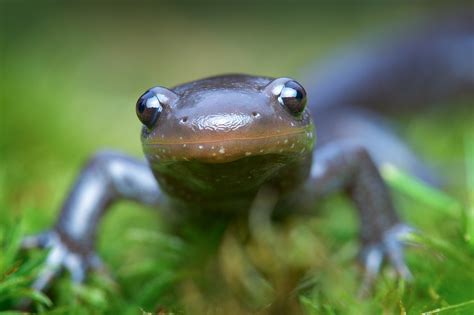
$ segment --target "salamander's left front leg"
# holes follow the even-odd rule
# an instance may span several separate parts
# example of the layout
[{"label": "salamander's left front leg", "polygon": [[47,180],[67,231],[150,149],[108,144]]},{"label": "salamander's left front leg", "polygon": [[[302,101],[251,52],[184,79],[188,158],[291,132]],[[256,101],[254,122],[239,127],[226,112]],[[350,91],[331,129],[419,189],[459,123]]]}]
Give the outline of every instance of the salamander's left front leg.
[{"label": "salamander's left front leg", "polygon": [[401,222],[395,211],[387,188],[370,156],[363,147],[346,142],[335,142],[317,149],[314,154],[311,175],[306,187],[314,197],[321,197],[333,191],[344,189],[348,193],[358,210],[361,225],[360,234],[363,247],[360,254],[366,270],[366,283],[372,282],[379,272],[383,259],[387,257],[397,272],[402,278],[409,279],[411,275],[404,261],[403,252],[403,243],[401,239],[402,234],[408,233],[410,229]]},{"label": "salamander's left front leg", "polygon": [[67,269],[71,274],[74,281],[79,282],[84,281],[88,271],[102,267],[99,258],[95,252],[94,247],[98,225],[106,211],[115,203],[122,200],[131,200],[141,204],[155,207],[159,205],[162,199],[162,195],[148,164],[144,162],[117,152],[103,151],[96,154],[92,157],[82,170],[64,203],[58,220],[53,228],[39,235],[27,237],[22,244],[24,248],[42,247],[50,249],[45,265],[33,285],[35,289],[42,290],[46,289],[62,269]]}]

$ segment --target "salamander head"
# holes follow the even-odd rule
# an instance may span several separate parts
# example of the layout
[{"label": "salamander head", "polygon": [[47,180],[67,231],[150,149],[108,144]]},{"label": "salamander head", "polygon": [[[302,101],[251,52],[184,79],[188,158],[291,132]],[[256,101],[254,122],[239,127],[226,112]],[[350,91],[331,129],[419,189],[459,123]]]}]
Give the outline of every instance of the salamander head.
[{"label": "salamander head", "polygon": [[151,163],[177,160],[196,161],[211,163],[225,163],[246,157],[270,154],[295,155],[311,151],[314,142],[313,127],[309,113],[306,109],[306,93],[303,87],[294,80],[286,78],[275,79],[243,75],[223,75],[204,79],[180,85],[172,89],[161,87],[153,87],[140,97],[136,107],[137,115],[143,124],[142,139],[144,150]]}]

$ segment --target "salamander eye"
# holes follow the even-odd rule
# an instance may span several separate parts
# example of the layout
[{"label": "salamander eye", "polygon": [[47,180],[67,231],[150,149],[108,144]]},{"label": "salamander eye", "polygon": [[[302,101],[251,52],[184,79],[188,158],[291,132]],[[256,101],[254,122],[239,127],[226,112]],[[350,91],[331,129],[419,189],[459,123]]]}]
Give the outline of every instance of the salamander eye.
[{"label": "salamander eye", "polygon": [[281,105],[285,106],[293,115],[297,115],[301,114],[304,110],[306,105],[306,92],[304,88],[300,84],[293,80],[289,80],[291,81],[286,82],[283,87],[278,97],[278,101],[279,101]]},{"label": "salamander eye", "polygon": [[136,113],[139,119],[143,124],[149,128],[152,128],[156,121],[160,115],[163,109],[162,105],[159,100],[156,94],[149,90],[142,95],[138,100],[136,104]]}]

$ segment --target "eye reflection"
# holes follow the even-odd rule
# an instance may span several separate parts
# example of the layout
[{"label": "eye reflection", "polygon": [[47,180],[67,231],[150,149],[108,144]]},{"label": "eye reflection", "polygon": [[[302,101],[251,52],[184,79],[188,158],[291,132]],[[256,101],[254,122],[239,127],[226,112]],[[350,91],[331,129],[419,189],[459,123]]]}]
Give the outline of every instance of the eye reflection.
[{"label": "eye reflection", "polygon": [[286,107],[292,114],[297,115],[301,114],[304,110],[306,105],[306,92],[302,86],[297,82],[292,80],[287,82],[283,87],[278,98],[279,103]]},{"label": "eye reflection", "polygon": [[157,96],[151,91],[146,91],[138,100],[136,106],[136,112],[139,119],[143,124],[149,128],[153,126],[161,113],[163,109],[161,104]]}]

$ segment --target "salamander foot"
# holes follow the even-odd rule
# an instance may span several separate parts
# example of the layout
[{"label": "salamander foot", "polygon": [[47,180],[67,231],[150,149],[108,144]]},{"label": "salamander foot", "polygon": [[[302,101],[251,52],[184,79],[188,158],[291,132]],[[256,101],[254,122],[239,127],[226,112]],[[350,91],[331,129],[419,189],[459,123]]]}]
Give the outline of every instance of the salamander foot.
[{"label": "salamander foot", "polygon": [[75,252],[67,247],[61,240],[57,232],[53,230],[36,235],[26,237],[22,242],[22,248],[26,249],[37,248],[45,248],[49,249],[49,253],[46,259],[44,267],[40,272],[37,279],[32,283],[32,288],[42,291],[47,289],[54,279],[65,269],[71,274],[73,281],[78,283],[83,282],[89,270],[105,271],[104,266],[95,252],[91,251],[84,253]]},{"label": "salamander foot", "polygon": [[405,237],[414,231],[414,229],[405,224],[397,224],[385,232],[383,235],[382,241],[375,243],[370,243],[364,246],[361,251],[361,258],[365,273],[360,292],[360,296],[366,296],[372,288],[374,282],[380,271],[384,258],[387,258],[397,273],[400,278],[410,282],[414,278],[405,262],[404,253]]}]

